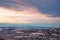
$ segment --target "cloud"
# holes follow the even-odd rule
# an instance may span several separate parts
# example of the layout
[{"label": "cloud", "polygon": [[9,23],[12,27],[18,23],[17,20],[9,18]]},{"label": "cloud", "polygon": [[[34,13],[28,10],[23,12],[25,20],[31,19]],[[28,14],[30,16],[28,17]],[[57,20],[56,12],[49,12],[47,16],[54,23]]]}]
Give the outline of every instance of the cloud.
[{"label": "cloud", "polygon": [[55,18],[47,17],[47,15],[45,14],[40,13],[42,12],[38,12],[38,11],[36,8],[32,7],[28,7],[28,8],[21,11],[16,11],[18,10],[11,9],[0,7],[0,23],[55,23],[60,22],[60,18]]},{"label": "cloud", "polygon": [[0,0],[0,7],[9,8],[19,10],[17,11],[27,9],[27,7],[36,7],[34,8],[39,9],[37,10],[43,14],[45,14],[52,15],[47,17],[60,17],[60,13],[59,9],[60,11],[59,7],[60,9],[59,0]]},{"label": "cloud", "polygon": [[58,0],[0,0],[0,23],[60,23],[60,16],[59,5]]},{"label": "cloud", "polygon": [[60,7],[59,6],[59,2],[58,1],[60,0],[22,0],[23,2],[31,5],[35,7],[40,11],[38,12],[42,12],[44,14],[48,14],[53,16],[51,17],[60,17],[60,13],[59,9]]}]

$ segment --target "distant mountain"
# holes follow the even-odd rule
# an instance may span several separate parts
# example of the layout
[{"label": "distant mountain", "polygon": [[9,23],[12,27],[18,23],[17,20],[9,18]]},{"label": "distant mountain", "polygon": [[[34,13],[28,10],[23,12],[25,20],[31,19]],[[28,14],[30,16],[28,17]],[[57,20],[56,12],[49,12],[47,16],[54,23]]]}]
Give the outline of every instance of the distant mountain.
[{"label": "distant mountain", "polygon": [[[36,25],[24,24],[14,24],[4,23],[0,23],[0,28],[3,28],[1,27],[6,28],[54,28],[52,27],[48,27],[44,26]],[[55,28],[56,28],[56,27],[55,26]]]}]

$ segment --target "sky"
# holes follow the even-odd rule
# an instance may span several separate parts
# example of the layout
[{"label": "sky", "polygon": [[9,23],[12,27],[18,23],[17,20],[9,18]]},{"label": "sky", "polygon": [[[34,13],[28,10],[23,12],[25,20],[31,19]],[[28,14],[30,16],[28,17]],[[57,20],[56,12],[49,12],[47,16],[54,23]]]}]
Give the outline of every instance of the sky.
[{"label": "sky", "polygon": [[19,24],[30,24],[34,25],[35,24],[45,26],[50,26],[48,25],[52,26],[55,26],[60,27],[59,22],[60,24],[60,4],[59,6],[60,2],[59,0],[0,0],[0,23],[11,23],[16,24],[14,23]]}]

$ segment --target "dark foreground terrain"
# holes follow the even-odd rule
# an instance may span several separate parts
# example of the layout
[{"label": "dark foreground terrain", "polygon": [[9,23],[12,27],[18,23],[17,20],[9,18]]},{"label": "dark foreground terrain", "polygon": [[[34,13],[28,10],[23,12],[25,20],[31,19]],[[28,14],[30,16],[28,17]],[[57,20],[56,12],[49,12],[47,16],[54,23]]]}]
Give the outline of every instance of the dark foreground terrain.
[{"label": "dark foreground terrain", "polygon": [[0,27],[0,40],[60,40],[60,28],[34,28],[36,29],[32,28],[13,28],[15,27],[8,28]]}]

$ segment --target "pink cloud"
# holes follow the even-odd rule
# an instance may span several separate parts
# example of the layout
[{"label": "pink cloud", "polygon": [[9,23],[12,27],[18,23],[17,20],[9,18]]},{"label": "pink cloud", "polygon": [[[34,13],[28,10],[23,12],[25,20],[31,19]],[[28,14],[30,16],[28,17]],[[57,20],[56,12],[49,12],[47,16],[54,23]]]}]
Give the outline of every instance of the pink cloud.
[{"label": "pink cloud", "polygon": [[35,8],[33,7],[28,7],[25,9],[21,11],[19,11],[14,8],[15,9],[11,8],[9,9],[0,7],[0,23],[47,23],[60,22],[60,18],[56,17],[58,18],[53,18],[49,17],[45,14],[42,14],[41,12],[37,12],[39,11]]}]

